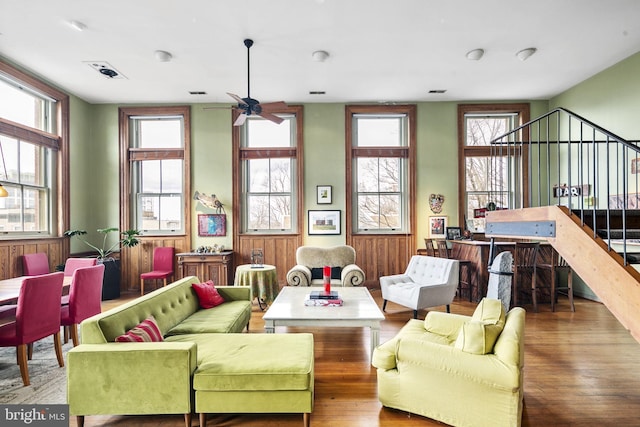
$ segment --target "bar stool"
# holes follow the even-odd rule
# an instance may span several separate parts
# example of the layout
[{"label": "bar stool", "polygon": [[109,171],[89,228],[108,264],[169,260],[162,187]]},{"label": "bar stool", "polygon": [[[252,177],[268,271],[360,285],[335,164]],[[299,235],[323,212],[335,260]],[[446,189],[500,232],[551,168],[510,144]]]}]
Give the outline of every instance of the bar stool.
[{"label": "bar stool", "polygon": [[[534,312],[538,312],[537,301],[537,292],[538,290],[536,280],[537,256],[539,248],[539,242],[516,242],[514,251],[513,286],[513,306],[518,306],[520,293],[528,293],[530,290]],[[530,275],[531,278],[530,287],[522,286]]]},{"label": "bar stool", "polygon": [[[471,280],[471,260],[459,260],[459,272],[458,293],[458,297],[461,298],[463,288],[468,289],[469,295],[469,302],[471,302],[473,297],[473,284]],[[451,259],[450,252],[448,248],[447,241],[444,239],[436,239],[437,251],[439,257],[444,258]]]},{"label": "bar stool", "polygon": [[433,244],[433,240],[428,238],[425,238],[424,241],[425,241],[426,251],[427,256],[436,257],[435,250]]},{"label": "bar stool", "polygon": [[[573,279],[573,272],[571,266],[569,266],[566,260],[558,253],[554,250],[551,262],[550,264],[544,263],[538,264],[538,268],[544,269],[550,271],[551,279],[551,306],[552,312],[555,312],[555,308],[557,300],[557,295],[560,293],[567,295],[570,303],[571,311],[575,312],[573,296],[573,289],[572,285]],[[558,274],[562,271],[567,271],[567,286],[558,286]]]}]

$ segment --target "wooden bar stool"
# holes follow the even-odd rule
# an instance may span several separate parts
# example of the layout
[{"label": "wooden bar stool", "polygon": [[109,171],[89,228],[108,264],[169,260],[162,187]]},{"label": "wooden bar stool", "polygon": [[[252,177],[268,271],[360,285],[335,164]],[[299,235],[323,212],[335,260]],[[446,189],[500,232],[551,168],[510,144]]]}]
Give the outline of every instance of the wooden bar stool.
[{"label": "wooden bar stool", "polygon": [[[473,284],[471,278],[471,260],[457,260],[459,263],[459,274],[458,293],[458,297],[461,298],[463,289],[467,289],[469,293],[469,302],[471,302],[473,297]],[[444,258],[451,259],[451,255],[447,243],[446,239],[436,239],[437,251],[439,257]]]},{"label": "wooden bar stool", "polygon": [[[538,268],[544,269],[550,271],[551,281],[551,308],[554,313],[557,301],[557,296],[559,293],[567,295],[570,303],[571,311],[575,312],[573,296],[573,289],[572,285],[573,279],[573,272],[571,266],[569,266],[566,260],[558,253],[554,250],[551,262],[548,264],[544,263],[538,264]],[[561,271],[567,271],[567,286],[558,286],[558,276]]]}]

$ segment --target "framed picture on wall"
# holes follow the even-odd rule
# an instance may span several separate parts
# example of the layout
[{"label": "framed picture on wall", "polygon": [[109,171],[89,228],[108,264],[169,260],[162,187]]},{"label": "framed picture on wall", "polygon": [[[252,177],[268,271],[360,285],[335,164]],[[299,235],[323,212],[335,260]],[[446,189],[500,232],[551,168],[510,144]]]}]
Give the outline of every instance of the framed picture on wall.
[{"label": "framed picture on wall", "polygon": [[451,240],[457,240],[462,238],[462,232],[461,227],[446,227],[446,239]]},{"label": "framed picture on wall", "polygon": [[198,236],[226,236],[226,214],[198,214]]},{"label": "framed picture on wall", "polygon": [[431,238],[442,238],[442,239],[446,238],[447,216],[429,216],[429,234]]},{"label": "framed picture on wall", "polygon": [[332,202],[332,186],[330,185],[318,185],[317,188],[317,204],[331,204]]},{"label": "framed picture on wall", "polygon": [[341,235],[341,210],[308,210],[308,235]]}]

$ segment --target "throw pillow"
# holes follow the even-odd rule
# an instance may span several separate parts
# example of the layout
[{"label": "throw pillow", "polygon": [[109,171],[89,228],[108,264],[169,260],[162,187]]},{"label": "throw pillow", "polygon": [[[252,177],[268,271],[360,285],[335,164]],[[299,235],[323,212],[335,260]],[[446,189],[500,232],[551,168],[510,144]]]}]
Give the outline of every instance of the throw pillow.
[{"label": "throw pillow", "polygon": [[201,308],[206,309],[212,308],[221,304],[225,302],[224,298],[220,295],[215,286],[212,280],[202,283],[192,284],[192,286],[195,291],[197,295],[199,300],[199,304]]},{"label": "throw pillow", "polygon": [[163,341],[163,337],[156,320],[153,316],[149,316],[149,317],[123,335],[116,337],[115,342],[159,342]]},{"label": "throw pillow", "polygon": [[[323,268],[321,267],[319,268],[311,268],[311,278],[312,280],[317,279],[323,279]],[[341,279],[341,275],[342,267],[337,266],[339,267],[331,267],[331,279]]]},{"label": "throw pillow", "polygon": [[459,332],[457,339],[455,343],[455,347],[463,351],[475,354],[486,354],[492,352],[494,345],[503,329],[505,322],[505,315],[503,306],[500,300],[488,298],[483,298],[474,312],[471,321],[465,323]]}]

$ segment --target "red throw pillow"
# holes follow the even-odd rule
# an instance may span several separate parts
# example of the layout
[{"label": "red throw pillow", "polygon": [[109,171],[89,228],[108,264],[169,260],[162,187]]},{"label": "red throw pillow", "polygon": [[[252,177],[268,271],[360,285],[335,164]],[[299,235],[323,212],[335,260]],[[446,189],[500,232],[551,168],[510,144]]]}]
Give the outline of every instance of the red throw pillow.
[{"label": "red throw pillow", "polygon": [[225,302],[224,298],[220,295],[215,286],[212,280],[210,280],[204,283],[200,283],[192,284],[192,286],[198,296],[199,300],[200,307],[204,309],[208,309],[219,305]]},{"label": "red throw pillow", "polygon": [[138,325],[130,330],[125,334],[116,337],[115,342],[160,342],[164,340],[154,316],[150,316]]}]

